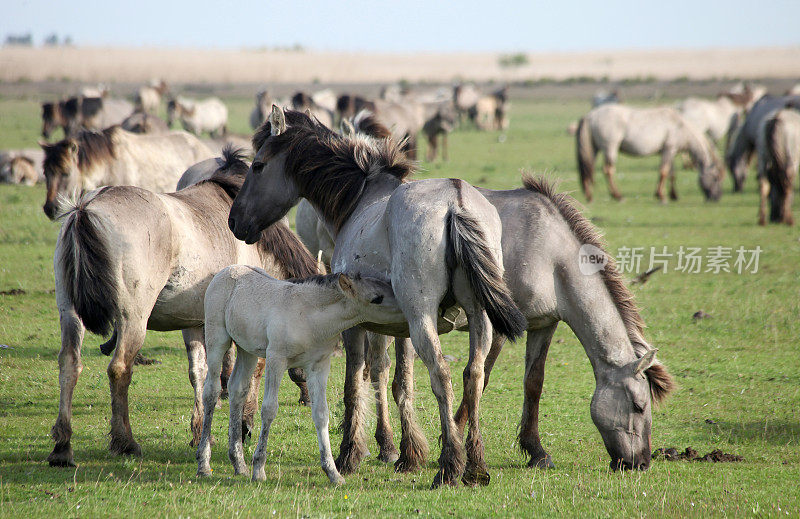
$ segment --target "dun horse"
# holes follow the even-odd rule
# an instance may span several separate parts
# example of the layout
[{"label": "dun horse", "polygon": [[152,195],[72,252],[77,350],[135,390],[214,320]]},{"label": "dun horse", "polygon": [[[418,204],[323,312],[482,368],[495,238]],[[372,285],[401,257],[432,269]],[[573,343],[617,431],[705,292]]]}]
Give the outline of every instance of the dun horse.
[{"label": "dun horse", "polygon": [[[459,180],[435,180],[406,183],[402,181],[413,171],[398,147],[387,141],[340,137],[303,114],[274,107],[267,124],[253,137],[256,157],[239,195],[232,206],[229,225],[237,237],[252,243],[262,229],[280,218],[304,196],[316,207],[337,241],[331,265],[336,272],[348,271],[374,277],[389,277],[405,319],[393,325],[373,326],[383,333],[411,336],[412,343],[429,370],[432,387],[438,401],[442,435],[442,452],[433,485],[457,484],[465,471],[463,443],[453,418],[450,372],[441,352],[437,331],[453,329],[453,324],[440,317],[440,307],[462,306],[468,317],[470,333],[470,359],[471,377],[465,390],[470,404],[467,475],[476,477],[485,472],[478,411],[482,388],[483,362],[490,345],[492,331],[514,338],[523,328],[522,316],[511,300],[503,278],[500,248],[500,223],[494,208],[469,185]],[[348,359],[345,394],[346,427],[353,427],[353,416],[361,413],[351,405],[364,377],[364,331],[352,328],[344,333]],[[343,444],[356,442],[356,449],[343,449],[351,459],[339,457],[337,467],[345,473],[352,471],[363,452],[363,438],[354,438],[346,429]]]},{"label": "dun horse", "polygon": [[110,450],[114,453],[140,455],[141,449],[133,437],[128,412],[128,388],[131,381],[133,360],[143,344],[147,330],[183,330],[190,364],[190,379],[196,390],[192,424],[194,438],[199,439],[202,411],[202,386],[205,375],[203,296],[212,276],[225,266],[236,263],[259,265],[276,278],[306,277],[317,273],[316,263],[285,223],[277,222],[255,236],[250,246],[235,240],[226,227],[229,209],[241,186],[247,165],[229,151],[223,171],[208,180],[175,193],[159,194],[132,186],[107,187],[90,192],[66,208],[55,252],[56,299],[60,317],[62,343],[59,358],[60,403],[58,417],[52,431],[55,447],[48,459],[51,465],[74,465],[74,459],[70,441],[72,397],[81,369],[81,345],[85,329],[102,336],[114,331],[110,340],[100,348],[106,353],[115,352],[107,370],[111,387],[112,410]]},{"label": "dun horse", "polygon": [[179,120],[185,130],[196,135],[200,135],[205,132],[209,133],[211,137],[222,137],[227,133],[228,111],[226,106],[219,98],[213,97],[198,101],[180,97],[169,101],[167,108],[167,124],[171,128],[175,120]]},{"label": "dun horse", "polygon": [[793,226],[792,206],[794,186],[800,164],[800,112],[794,109],[783,109],[763,119],[757,135],[758,167],[758,175],[760,192],[759,225],[766,225],[766,201],[769,196],[771,208],[769,218],[771,222],[780,222]]},{"label": "dun horse", "polygon": [[100,132],[82,131],[74,138],[68,138],[54,144],[40,143],[45,153],[43,168],[47,186],[46,201],[43,208],[46,215],[53,220],[58,209],[57,200],[58,195],[68,196],[105,185],[133,185],[153,191],[167,192],[173,189],[182,172],[191,165],[214,154],[195,137],[185,132],[173,132],[163,135],[139,135],[128,132],[118,127],[113,127]]},{"label": "dun horse", "polygon": [[588,201],[593,199],[594,165],[596,154],[601,151],[605,156],[604,169],[611,196],[617,200],[623,199],[614,181],[614,175],[619,151],[635,156],[661,155],[661,164],[659,168],[659,179],[655,195],[662,202],[666,202],[665,189],[666,179],[670,178],[670,199],[677,199],[673,161],[678,152],[688,151],[698,168],[700,187],[708,200],[718,200],[721,195],[722,172],[715,151],[706,137],[695,129],[673,108],[637,108],[616,104],[606,104],[591,110],[578,124],[576,147],[579,173],[583,191]]}]

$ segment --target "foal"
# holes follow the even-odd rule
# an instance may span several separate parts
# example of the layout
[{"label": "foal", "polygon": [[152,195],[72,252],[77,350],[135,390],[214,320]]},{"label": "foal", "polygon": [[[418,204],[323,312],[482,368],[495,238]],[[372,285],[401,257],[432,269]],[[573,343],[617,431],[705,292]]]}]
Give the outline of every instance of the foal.
[{"label": "foal", "polygon": [[326,398],[326,388],[331,356],[341,332],[365,321],[386,322],[386,318],[401,319],[403,315],[398,307],[390,283],[374,278],[348,277],[344,274],[317,276],[295,281],[279,281],[257,267],[234,265],[225,268],[214,276],[205,294],[205,324],[208,370],[203,396],[205,408],[201,440],[197,451],[198,475],[210,475],[211,426],[215,404],[221,391],[220,376],[223,359],[233,339],[237,347],[236,363],[229,382],[230,408],[229,455],[236,474],[244,474],[247,470],[243,455],[240,421],[250,376],[259,356],[266,359],[264,399],[262,406],[262,428],[253,459],[252,480],[265,481],[266,446],[270,427],[277,413],[278,386],[287,367],[302,367],[306,370],[312,403],[312,414],[317,432],[322,467],[333,484],[342,484],[344,480],[336,468],[331,451],[328,429],[329,414]]}]

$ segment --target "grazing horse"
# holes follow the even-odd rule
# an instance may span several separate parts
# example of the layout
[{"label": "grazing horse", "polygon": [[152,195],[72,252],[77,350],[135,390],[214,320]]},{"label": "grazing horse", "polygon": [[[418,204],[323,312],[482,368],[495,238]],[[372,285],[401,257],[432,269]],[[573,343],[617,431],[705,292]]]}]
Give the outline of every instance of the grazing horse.
[{"label": "grazing horse", "polygon": [[65,105],[65,101],[59,101],[55,102],[46,102],[42,103],[42,128],[41,133],[43,138],[49,139],[51,134],[60,126],[63,130],[66,137],[67,131],[67,124],[64,113]]},{"label": "grazing horse", "polygon": [[[115,453],[139,455],[142,451],[133,437],[128,414],[128,388],[131,381],[133,360],[143,344],[147,330],[183,330],[190,366],[189,377],[196,390],[192,422],[193,438],[199,440],[203,410],[201,397],[205,372],[203,295],[213,275],[226,266],[237,263],[261,266],[276,278],[305,277],[317,274],[316,262],[284,222],[277,222],[260,233],[251,246],[235,240],[226,227],[227,216],[234,197],[240,189],[247,166],[240,157],[229,152],[222,171],[208,180],[174,193],[159,194],[132,186],[107,187],[90,192],[66,208],[55,252],[56,299],[60,317],[62,344],[59,356],[59,377],[61,394],[58,417],[52,431],[55,447],[48,459],[51,465],[75,465],[70,441],[72,396],[81,368],[81,345],[85,330],[104,336],[113,330],[112,338],[100,348],[106,354],[115,351],[107,371],[111,387],[112,409],[110,450]],[[254,391],[249,402],[256,403]]]},{"label": "grazing horse", "polygon": [[[314,205],[337,242],[332,261],[333,272],[347,271],[372,277],[389,277],[405,319],[392,325],[370,325],[370,329],[391,335],[410,335],[413,345],[429,370],[432,388],[438,401],[442,435],[442,452],[433,486],[457,485],[463,474],[476,483],[486,474],[478,412],[483,376],[483,364],[493,331],[514,339],[525,326],[518,308],[511,302],[503,276],[499,222],[496,211],[472,186],[454,178],[404,183],[404,179],[412,173],[412,167],[397,145],[388,140],[339,136],[302,113],[274,107],[269,119],[254,137],[256,157],[230,213],[229,226],[237,237],[253,243],[263,228],[283,217],[303,196]],[[465,389],[469,405],[468,466],[465,474],[464,448],[452,414],[452,390],[449,368],[441,352],[437,332],[453,330],[453,323],[441,317],[440,307],[449,308],[458,305],[467,313],[470,332],[470,380]],[[350,473],[364,454],[363,437],[354,437],[349,428],[362,412],[351,405],[363,382],[364,356],[364,330],[356,328],[343,332],[348,359],[345,392],[345,427],[343,445],[356,443],[355,448],[342,449],[347,455],[336,460],[339,472]],[[354,430],[360,430],[358,417]]]},{"label": "grazing horse", "polygon": [[756,144],[758,137],[758,130],[764,120],[775,112],[786,107],[800,107],[800,96],[789,96],[775,97],[766,94],[758,100],[749,110],[746,118],[734,131],[725,155],[725,161],[734,181],[734,192],[742,191],[750,163],[756,150]]},{"label": "grazing horse", "polygon": [[213,97],[197,101],[179,96],[177,98],[170,100],[167,106],[167,124],[171,128],[175,120],[179,119],[184,129],[189,132],[198,135],[207,132],[213,137],[222,137],[227,133],[228,111],[226,106],[219,98]]},{"label": "grazing horse", "polygon": [[46,215],[52,220],[56,215],[58,195],[68,195],[106,185],[132,185],[155,191],[165,192],[171,190],[184,170],[194,163],[213,156],[212,152],[195,137],[185,132],[173,132],[163,135],[140,135],[131,133],[115,126],[101,132],[81,131],[73,138],[68,138],[54,144],[40,143],[45,153],[43,168],[47,186],[46,201],[43,208]]},{"label": "grazing horse", "polygon": [[667,201],[664,190],[667,177],[670,176],[670,199],[677,199],[673,161],[678,152],[688,151],[698,168],[700,187],[708,200],[718,200],[721,195],[722,172],[714,148],[706,137],[687,122],[675,109],[666,107],[650,108],[637,108],[616,104],[607,104],[593,109],[580,120],[576,136],[576,152],[581,183],[586,199],[591,202],[593,197],[594,165],[596,154],[601,151],[605,156],[604,170],[611,196],[620,201],[622,197],[614,181],[614,173],[619,151],[635,156],[661,155],[660,175],[655,196],[663,202]]},{"label": "grazing horse", "polygon": [[253,481],[266,481],[265,469],[267,440],[278,406],[278,389],[285,367],[302,367],[308,375],[308,381],[312,394],[312,414],[317,433],[322,467],[333,484],[343,484],[344,480],[337,470],[332,456],[328,429],[329,415],[326,394],[331,355],[337,346],[339,334],[346,329],[366,321],[391,323],[403,318],[388,282],[378,279],[355,277],[351,279],[343,274],[310,277],[302,280],[280,281],[254,266],[234,265],[224,269],[214,276],[205,294],[205,318],[208,371],[204,392],[205,413],[201,440],[197,450],[198,476],[211,475],[211,427],[215,404],[221,392],[220,377],[224,357],[233,340],[236,344],[237,357],[230,388],[229,454],[236,474],[245,474],[247,469],[243,454],[240,423],[247,386],[240,374],[260,358],[266,359],[264,398],[262,408],[262,428],[253,458]]},{"label": "grazing horse", "polygon": [[146,134],[161,134],[169,132],[169,128],[164,120],[155,115],[145,112],[137,111],[122,121],[121,125],[122,129],[133,133]]},{"label": "grazing horse", "polygon": [[793,197],[793,188],[800,164],[800,112],[794,109],[786,108],[767,116],[761,123],[757,134],[758,174],[760,191],[759,224],[766,225],[766,201],[769,196],[771,208],[769,218],[771,222],[781,222],[792,226],[794,222],[791,209]]},{"label": "grazing horse", "polygon": [[164,80],[153,81],[148,85],[143,86],[138,89],[135,98],[135,111],[153,115],[157,114],[163,97],[168,94],[169,90],[168,86]]}]

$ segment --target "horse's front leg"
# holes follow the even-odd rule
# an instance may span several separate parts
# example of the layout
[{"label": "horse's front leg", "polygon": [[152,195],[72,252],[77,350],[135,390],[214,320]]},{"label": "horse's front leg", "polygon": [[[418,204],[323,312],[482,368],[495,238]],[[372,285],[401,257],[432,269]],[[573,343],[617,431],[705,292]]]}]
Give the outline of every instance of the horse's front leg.
[{"label": "horse's front leg", "polygon": [[204,416],[196,456],[198,463],[198,476],[210,476],[212,471],[210,466],[211,448],[211,430],[214,411],[222,390],[221,375],[225,355],[231,344],[231,339],[224,327],[208,323],[207,364],[207,372],[203,387],[203,408]]},{"label": "horse's front leg", "polygon": [[[661,203],[666,203],[666,199],[665,188],[667,179],[670,175],[673,159],[674,161],[675,153],[671,148],[665,148],[662,152],[661,161],[659,169],[659,178],[655,195],[659,199]],[[674,193],[674,178],[672,190]]]},{"label": "horse's front leg", "polygon": [[247,468],[244,458],[242,440],[242,425],[244,408],[253,372],[258,362],[258,358],[241,348],[237,347],[236,360],[229,383],[229,437],[228,454],[236,475],[247,474]]},{"label": "horse's front leg", "polygon": [[308,384],[312,400],[312,414],[317,434],[322,469],[334,485],[340,485],[344,483],[344,479],[337,470],[332,455],[329,434],[329,411],[326,396],[327,381],[330,368],[330,357],[327,357],[309,368]]},{"label": "horse's front leg", "polygon": [[71,447],[71,440],[72,430],[71,426],[72,404],[74,389],[83,367],[81,360],[81,347],[84,334],[84,326],[72,306],[64,303],[59,305],[60,312],[61,342],[61,348],[58,356],[60,395],[58,417],[51,431],[51,436],[55,442],[55,446],[47,459],[50,466],[75,466],[73,451]]},{"label": "horse's front leg", "polygon": [[[182,333],[187,353],[189,365],[189,379],[194,391],[194,405],[191,416],[190,425],[192,435],[191,446],[198,446],[202,430],[203,412],[204,401],[203,394],[203,389],[207,371],[206,362],[205,337],[204,327],[197,328],[185,329]],[[215,401],[212,405],[216,405]]]},{"label": "horse's front leg", "polygon": [[[484,370],[483,389],[485,390],[488,385],[491,372],[496,361],[506,341],[506,337],[499,334],[493,334],[493,336],[490,350],[484,362]],[[455,415],[455,420],[461,435],[466,427],[469,416],[468,410],[462,397],[462,400]],[[462,377],[465,381],[468,377],[468,372],[469,366],[466,366]]]},{"label": "horse's front leg", "polygon": [[377,420],[375,438],[379,446],[379,460],[385,463],[393,463],[400,457],[393,441],[393,431],[391,425],[388,406],[388,375],[391,364],[388,355],[389,337],[372,333],[367,334],[369,346],[368,352],[371,383],[374,391]]},{"label": "horse's front leg", "polygon": [[346,364],[344,398],[345,411],[342,426],[343,437],[341,442],[339,455],[336,461],[337,468],[341,474],[348,474],[354,472],[367,451],[364,430],[365,409],[368,404],[362,393],[364,381],[365,358],[364,351],[365,336],[366,332],[358,327],[354,327],[342,333],[344,347],[346,354]]},{"label": "horse's front leg", "polygon": [[[286,369],[286,359],[275,355],[270,355],[268,351],[265,366],[264,397],[261,410],[262,420],[262,427],[259,438],[253,457],[253,464],[252,481],[266,481],[265,469],[266,450],[270,427],[277,414],[278,406],[278,391],[280,382]],[[312,399],[313,407],[315,399]]]},{"label": "horse's front leg", "polygon": [[485,311],[481,310],[474,311],[468,316],[470,332],[470,357],[464,372],[464,388],[463,401],[468,409],[469,419],[469,426],[466,444],[467,463],[462,480],[467,485],[488,485],[490,480],[484,458],[484,446],[480,430],[480,401],[484,385],[484,378],[485,360],[492,342],[492,326]]},{"label": "horse's front leg", "polygon": [[144,319],[130,319],[116,323],[118,328],[118,337],[114,354],[107,370],[111,392],[111,405],[112,409],[110,451],[116,454],[141,456],[141,448],[133,438],[129,418],[128,392],[132,376],[132,368],[134,360],[144,341],[146,333],[146,318]]},{"label": "horse's front leg", "polygon": [[551,341],[557,327],[557,323],[548,327],[537,330],[528,330],[525,363],[524,396],[523,409],[518,438],[520,448],[531,457],[527,467],[550,468],[554,467],[551,457],[542,447],[538,428],[539,404],[543,386],[545,362]]},{"label": "horse's front leg", "polygon": [[395,372],[392,384],[392,393],[399,411],[401,427],[400,455],[394,466],[397,472],[415,472],[422,469],[429,451],[428,443],[417,421],[414,406],[414,364],[415,354],[410,339],[406,338],[395,337],[395,351],[396,357]]}]

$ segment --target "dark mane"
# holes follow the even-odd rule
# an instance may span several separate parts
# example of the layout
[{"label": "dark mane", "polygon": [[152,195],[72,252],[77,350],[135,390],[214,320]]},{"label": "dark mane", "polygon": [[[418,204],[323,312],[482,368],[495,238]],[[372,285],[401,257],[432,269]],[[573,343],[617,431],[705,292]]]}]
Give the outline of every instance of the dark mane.
[{"label": "dark mane", "polygon": [[379,121],[373,112],[367,110],[363,110],[358,112],[354,120],[354,127],[357,132],[378,139],[384,139],[392,137],[389,129]]},{"label": "dark mane", "polygon": [[100,132],[87,130],[81,130],[73,138],[68,138],[51,145],[43,145],[45,156],[42,168],[47,171],[53,168],[66,169],[69,148],[74,144],[78,147],[78,169],[84,171],[97,163],[110,161],[116,157],[114,148],[113,135],[120,127],[114,126]]},{"label": "dark mane", "polygon": [[72,97],[61,103],[60,104],[62,114],[66,119],[71,120],[77,117],[80,111],[80,97]]},{"label": "dark mane", "polygon": [[83,117],[87,119],[91,118],[95,116],[102,111],[103,107],[103,99],[100,97],[84,97],[81,104],[81,113]]},{"label": "dark mane", "polygon": [[286,279],[286,281],[296,284],[315,284],[324,286],[329,284],[339,279],[340,273],[333,273],[331,274],[317,274],[306,277],[297,277]]},{"label": "dark mane", "polygon": [[405,155],[399,146],[390,139],[382,140],[343,137],[335,133],[317,121],[298,111],[285,110],[287,128],[282,134],[270,137],[270,121],[265,122],[253,136],[253,145],[256,153],[266,145],[266,157],[285,153],[285,174],[293,179],[301,194],[310,201],[337,230],[348,219],[361,195],[368,179],[379,174],[386,174],[401,182],[413,173],[413,164]]},{"label": "dark mane", "polygon": [[[576,208],[567,194],[555,192],[554,186],[541,177],[534,177],[528,174],[523,174],[523,182],[526,189],[542,195],[551,201],[564,219],[579,242],[594,246],[606,252],[605,243],[597,229]],[[614,302],[628,332],[628,336],[637,354],[641,357],[648,348],[642,343],[644,325],[633,295],[625,284],[612,255],[605,253],[608,260],[606,267],[600,272],[606,287]],[[646,371],[653,399],[657,402],[662,400],[674,387],[674,383],[664,364],[656,363]]]}]

